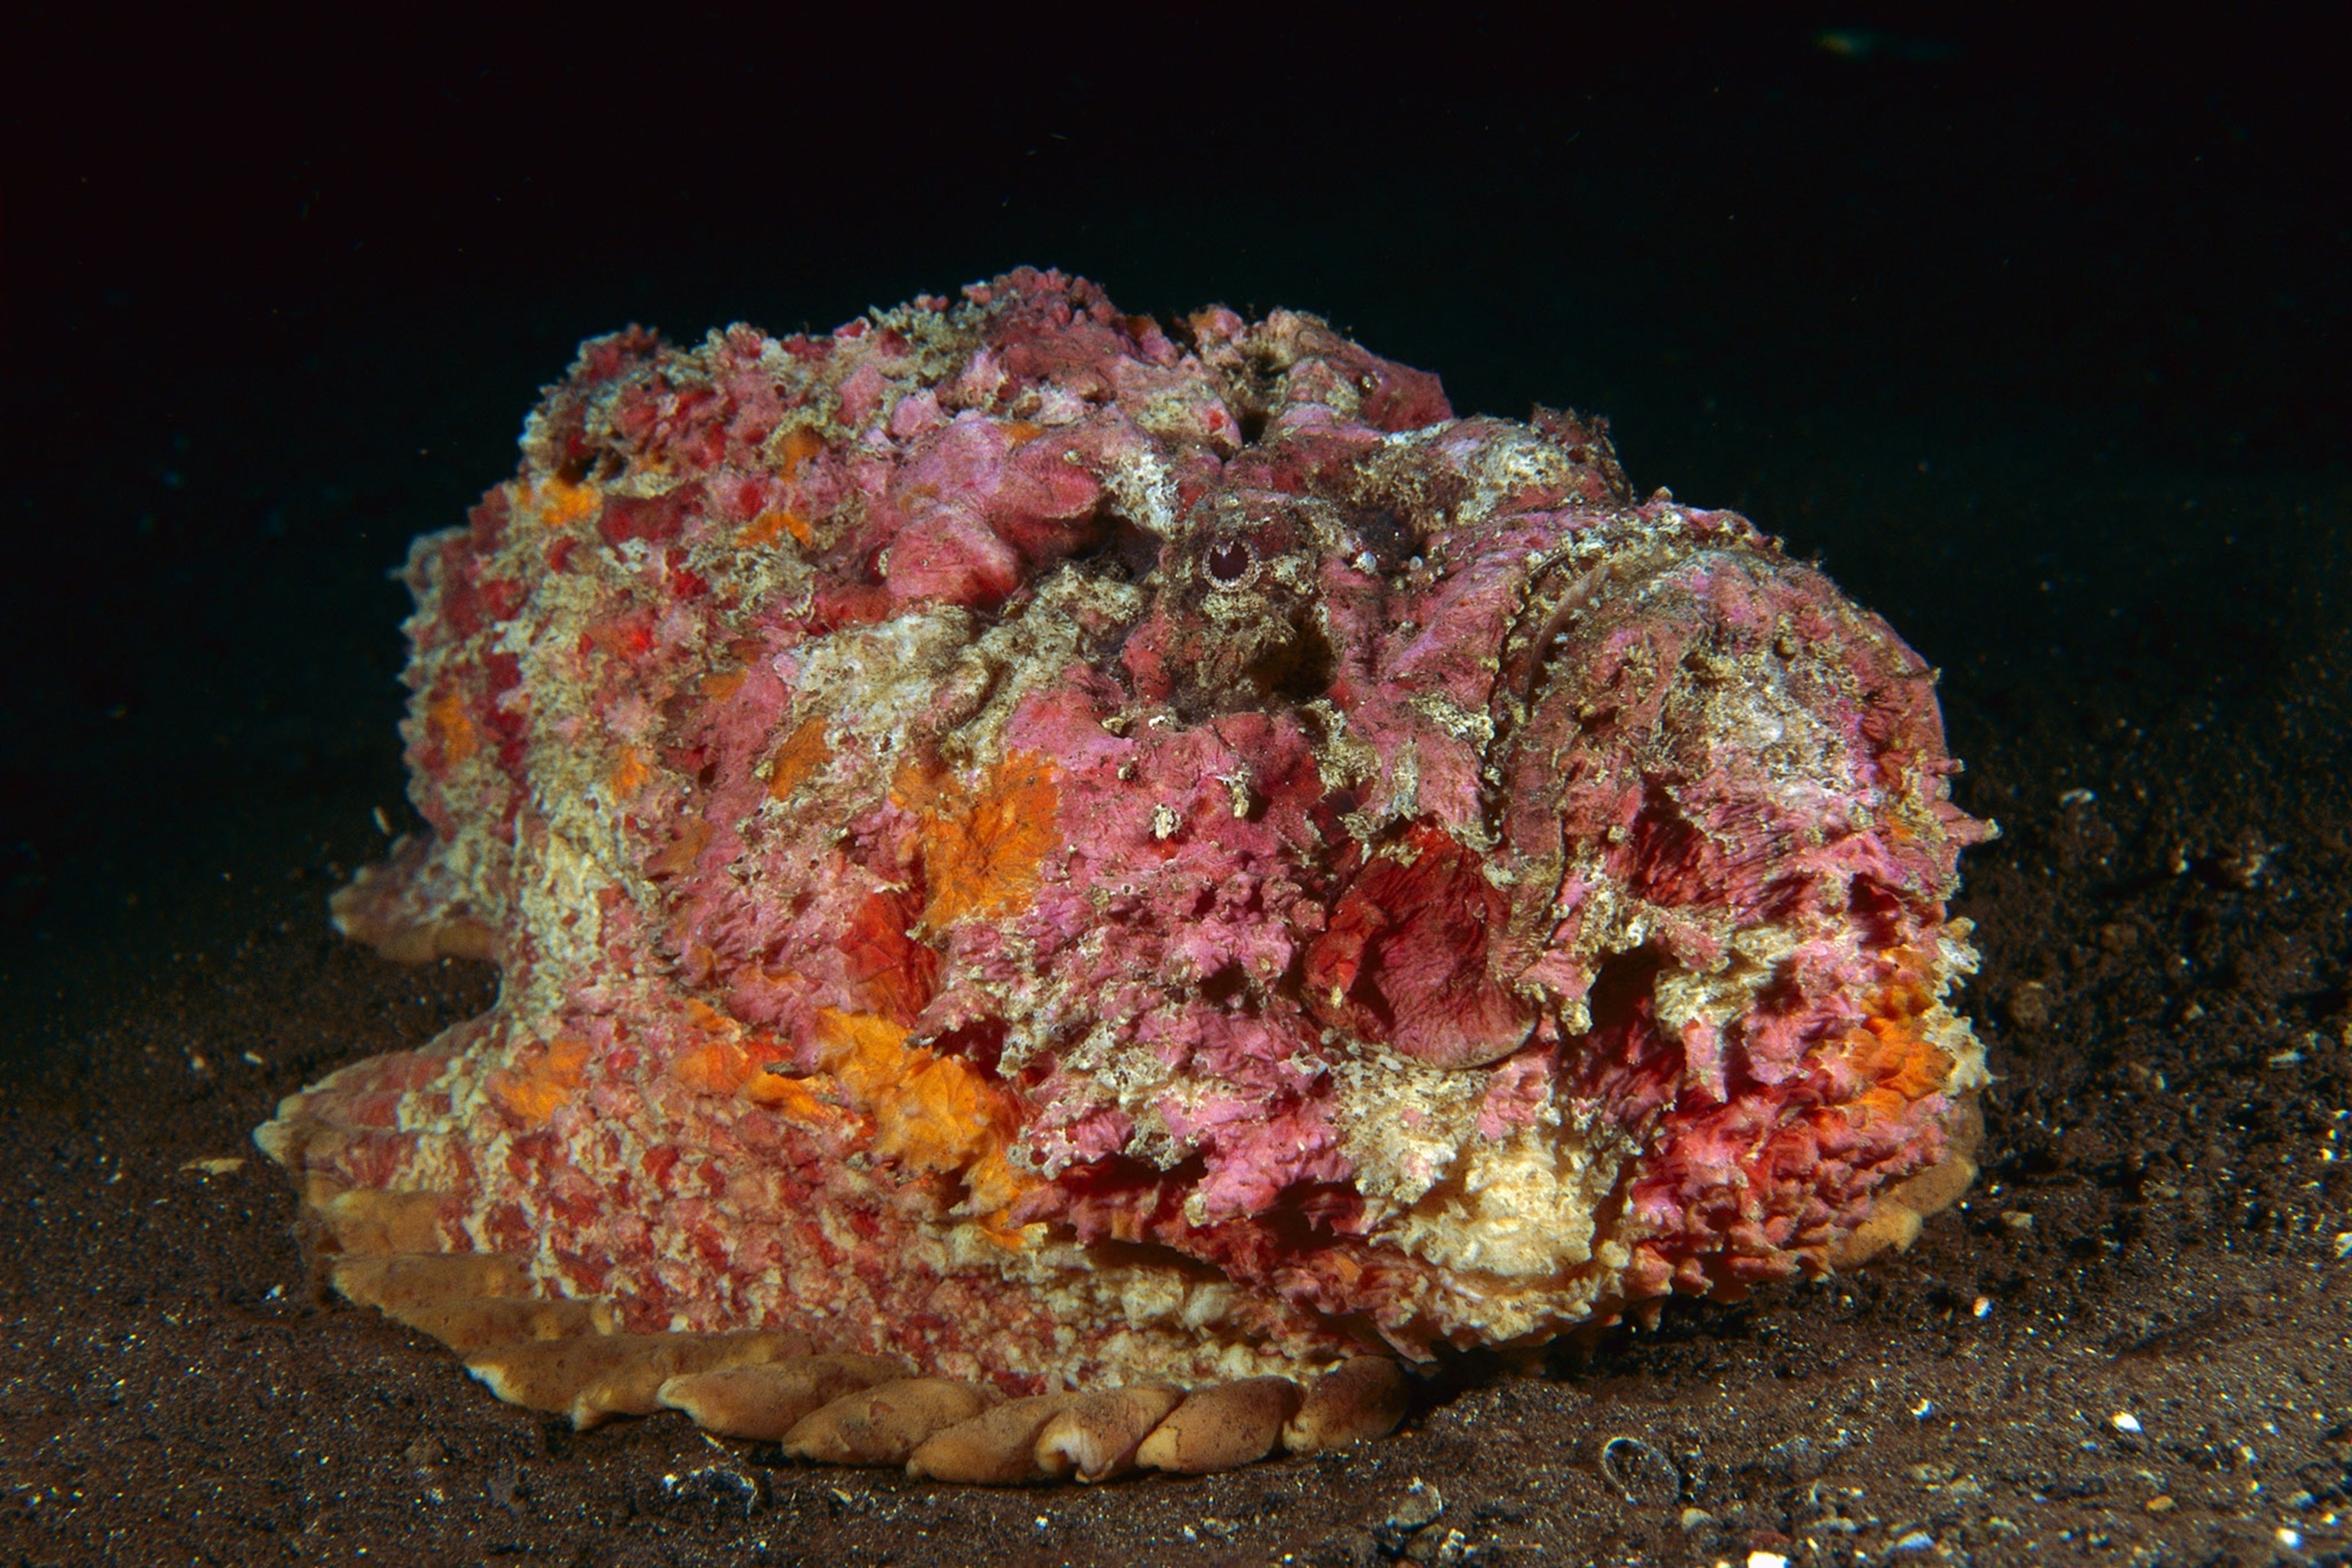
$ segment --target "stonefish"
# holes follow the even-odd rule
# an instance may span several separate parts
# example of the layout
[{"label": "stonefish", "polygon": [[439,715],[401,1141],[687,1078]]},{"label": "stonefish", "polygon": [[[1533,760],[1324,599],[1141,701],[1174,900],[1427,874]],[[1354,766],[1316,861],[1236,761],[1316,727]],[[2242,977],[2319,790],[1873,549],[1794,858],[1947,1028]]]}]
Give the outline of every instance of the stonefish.
[{"label": "stonefish", "polygon": [[1123,316],[1086,280],[1028,269],[807,337],[733,327],[684,351],[636,329],[591,342],[525,426],[520,471],[409,558],[412,796],[430,828],[337,896],[341,929],[395,958],[488,957],[504,975],[499,1004],[422,1049],[366,1059],[287,1100],[257,1140],[291,1172],[334,1283],[454,1344],[502,1395],[590,1420],[664,1405],[804,1454],[976,1480],[1223,1466],[1384,1430],[1402,1406],[1397,1368],[1450,1346],[1527,1344],[1683,1293],[1723,1298],[1902,1244],[1969,1183],[1982,1051],[1945,997],[1975,956],[1946,907],[1958,851],[1985,831],[1953,805],[1933,672],[1885,625],[1739,516],[1632,494],[1600,423],[1538,407],[1530,423],[1454,416],[1435,377],[1377,358],[1307,314]]}]

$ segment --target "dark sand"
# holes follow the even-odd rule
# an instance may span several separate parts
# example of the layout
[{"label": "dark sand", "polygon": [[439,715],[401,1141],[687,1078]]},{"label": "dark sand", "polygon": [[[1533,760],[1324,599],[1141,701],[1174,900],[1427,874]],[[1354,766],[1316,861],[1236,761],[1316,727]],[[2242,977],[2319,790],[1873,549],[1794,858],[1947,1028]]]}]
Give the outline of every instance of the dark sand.
[{"label": "dark sand", "polygon": [[[63,148],[11,189],[11,289],[42,300],[0,378],[12,556],[0,619],[0,1563],[1097,1563],[1794,1562],[2352,1562],[2352,484],[2346,472],[2346,234],[2320,211],[2341,79],[2307,42],[2244,24],[2185,32],[2151,62],[2143,25],[2055,43],[2040,15],[1836,58],[1784,20],[1523,48],[1510,79],[1408,27],[1385,62],[1297,53],[1371,143],[1318,171],[1266,157],[1274,78],[1243,76],[1174,142],[1123,121],[1134,93],[1059,76],[994,120],[914,120],[894,168],[968,145],[990,173],[893,175],[896,202],[844,238],[810,228],[854,177],[773,142],[814,119],[803,100],[750,93],[698,174],[553,104],[644,37],[581,30],[464,50],[435,37],[355,52],[214,31],[26,42],[50,80],[9,112]],[[989,1493],[793,1466],[659,1416],[581,1436],[495,1402],[431,1342],[312,1294],[285,1183],[247,1140],[279,1096],[359,1056],[419,1041],[485,1005],[492,976],[464,965],[405,972],[335,942],[324,897],[406,820],[394,731],[403,595],[380,573],[509,468],[518,417],[582,333],[640,316],[685,334],[740,313],[784,330],[1029,259],[1093,271],[1129,310],[1276,301],[1328,310],[1377,349],[1439,370],[1465,409],[1574,400],[1612,413],[1634,481],[1743,510],[1808,552],[1939,666],[1964,804],[2004,830],[1962,866],[1986,968],[1961,1000],[1992,1051],[1985,1178],[1913,1251],[1833,1282],[1696,1307],[1528,1366],[1451,1365],[1397,1437],[1361,1453],[1201,1479]]]}]

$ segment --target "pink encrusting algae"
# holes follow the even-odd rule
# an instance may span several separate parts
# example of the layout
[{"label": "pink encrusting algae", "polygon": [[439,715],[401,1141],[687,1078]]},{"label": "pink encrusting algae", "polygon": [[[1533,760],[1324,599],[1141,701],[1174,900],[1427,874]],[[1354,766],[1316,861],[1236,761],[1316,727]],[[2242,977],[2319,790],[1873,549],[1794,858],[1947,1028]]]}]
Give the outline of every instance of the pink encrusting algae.
[{"label": "pink encrusting algae", "polygon": [[1008,1393],[1319,1371],[1371,1350],[1420,1361],[1442,1344],[1526,1343],[1681,1292],[1722,1297],[1901,1243],[1967,1184],[1981,1050],[1944,998],[1974,956],[1946,909],[1958,851],[1985,831],[1952,805],[1933,674],[1889,628],[1738,516],[1630,494],[1600,423],[1539,408],[1532,424],[1454,416],[1435,378],[1376,358],[1308,315],[1125,317],[1087,281],[1027,269],[808,337],[733,327],[687,351],[636,330],[593,341],[526,426],[521,472],[410,558],[413,795],[431,829],[338,897],[341,928],[396,956],[491,956],[505,977],[499,1005],[423,1049],[357,1063],[287,1102],[257,1138],[297,1174],[329,1253],[502,1255],[530,1294],[605,1299],[630,1331],[782,1329],[830,1352],[881,1352]]}]

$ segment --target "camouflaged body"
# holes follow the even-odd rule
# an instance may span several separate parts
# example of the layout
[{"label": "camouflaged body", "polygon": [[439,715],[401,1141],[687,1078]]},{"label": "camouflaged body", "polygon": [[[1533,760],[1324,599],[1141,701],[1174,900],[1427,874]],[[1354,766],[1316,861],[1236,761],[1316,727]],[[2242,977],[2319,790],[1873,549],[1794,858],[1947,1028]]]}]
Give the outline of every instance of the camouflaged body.
[{"label": "camouflaged body", "polygon": [[499,1005],[423,1050],[364,1061],[288,1101],[259,1141],[298,1173],[331,1247],[509,1256],[550,1296],[606,1299],[635,1331],[770,1328],[1015,1390],[1323,1368],[1363,1350],[1529,1342],[1677,1292],[1724,1296],[1899,1242],[1966,1184],[1982,1052],[1946,998],[1974,956],[1946,909],[1958,851],[1984,830],[1952,806],[1932,674],[1890,629],[1737,515],[1632,496],[1599,425],[1540,409],[1533,424],[1454,416],[1433,378],[1378,359],[1306,315],[1127,318],[1085,281],[1028,270],[805,338],[733,328],[686,351],[635,331],[593,342],[528,425],[520,474],[413,554],[409,743],[416,804],[432,827],[338,900],[343,929],[400,956],[488,955],[505,976]]}]

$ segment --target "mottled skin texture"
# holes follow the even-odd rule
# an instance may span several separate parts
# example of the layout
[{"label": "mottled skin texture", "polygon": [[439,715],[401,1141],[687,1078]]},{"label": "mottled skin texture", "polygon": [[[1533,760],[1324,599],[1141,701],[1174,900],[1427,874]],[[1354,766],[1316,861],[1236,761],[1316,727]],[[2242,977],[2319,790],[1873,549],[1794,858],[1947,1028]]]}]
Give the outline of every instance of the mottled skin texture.
[{"label": "mottled skin texture", "polygon": [[431,830],[337,900],[343,929],[399,955],[489,954],[505,973],[499,1006],[423,1050],[362,1062],[287,1102],[260,1142],[299,1173],[329,1248],[512,1253],[551,1294],[611,1296],[628,1329],[786,1327],[835,1351],[889,1352],[1007,1390],[1310,1370],[1362,1349],[1530,1342],[1678,1292],[1724,1296],[1895,1242],[1964,1182],[1981,1052],[1943,998],[1974,957],[1944,912],[1958,850],[1983,831],[1952,806],[1932,675],[1888,627],[1736,515],[1631,496],[1599,425],[1539,409],[1534,424],[1454,416],[1434,377],[1377,359],[1309,316],[1126,318],[1086,281],[1027,270],[808,339],[734,327],[685,351],[635,331],[593,342],[529,422],[520,475],[412,554],[410,764]]}]

